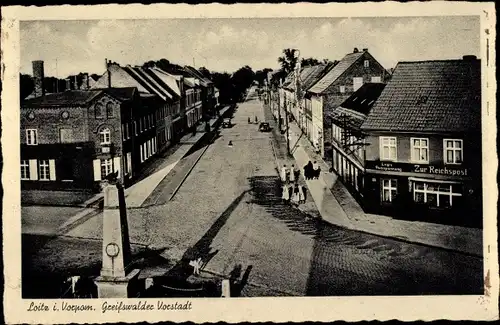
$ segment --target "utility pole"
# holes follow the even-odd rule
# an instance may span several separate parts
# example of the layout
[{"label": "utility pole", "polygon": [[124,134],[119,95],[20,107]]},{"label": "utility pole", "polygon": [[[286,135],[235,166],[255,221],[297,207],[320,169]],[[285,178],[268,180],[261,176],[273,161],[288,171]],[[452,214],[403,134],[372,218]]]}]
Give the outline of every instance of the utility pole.
[{"label": "utility pole", "polygon": [[281,87],[282,83],[281,78],[280,81],[280,86],[278,87],[277,88],[278,106],[278,121],[279,131],[281,134],[282,127],[281,114],[281,110],[280,87]]},{"label": "utility pole", "polygon": [[284,103],[284,104],[286,128],[286,133],[287,149],[287,153],[290,154],[290,150],[289,135],[288,115],[288,114],[286,102],[286,99]]}]

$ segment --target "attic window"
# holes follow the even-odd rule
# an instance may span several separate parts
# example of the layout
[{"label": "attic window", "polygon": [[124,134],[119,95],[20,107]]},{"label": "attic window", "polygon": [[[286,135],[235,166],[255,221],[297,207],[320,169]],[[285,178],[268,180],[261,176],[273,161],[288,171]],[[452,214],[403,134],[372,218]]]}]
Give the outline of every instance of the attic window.
[{"label": "attic window", "polygon": [[364,60],[364,67],[367,68],[369,67],[369,60]]},{"label": "attic window", "polygon": [[427,102],[428,96],[420,96],[417,101],[417,104],[425,104]]}]

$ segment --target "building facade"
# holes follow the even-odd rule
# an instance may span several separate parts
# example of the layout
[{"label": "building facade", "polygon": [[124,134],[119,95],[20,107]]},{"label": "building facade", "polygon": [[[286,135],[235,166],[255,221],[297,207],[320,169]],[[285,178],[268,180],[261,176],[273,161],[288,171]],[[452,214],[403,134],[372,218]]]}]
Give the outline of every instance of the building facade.
[{"label": "building facade", "polygon": [[370,82],[375,83],[377,82],[384,83],[388,74],[379,62],[365,48],[360,52],[356,47],[353,52],[348,54],[312,86],[308,90],[308,96],[311,100],[312,116],[311,123],[312,125],[310,139],[318,152],[325,156],[325,146],[331,145],[331,128],[330,119],[326,117],[352,94],[357,90],[365,83]]},{"label": "building facade", "polygon": [[366,150],[364,192],[365,205],[368,210],[381,213],[414,214],[419,219],[423,217],[456,219],[466,223],[476,223],[481,221],[482,192],[481,181],[482,170],[481,157],[481,94],[480,61],[473,57],[467,56],[462,60],[424,61],[420,62],[400,62],[396,67],[392,78],[376,102],[361,129],[366,135]]}]

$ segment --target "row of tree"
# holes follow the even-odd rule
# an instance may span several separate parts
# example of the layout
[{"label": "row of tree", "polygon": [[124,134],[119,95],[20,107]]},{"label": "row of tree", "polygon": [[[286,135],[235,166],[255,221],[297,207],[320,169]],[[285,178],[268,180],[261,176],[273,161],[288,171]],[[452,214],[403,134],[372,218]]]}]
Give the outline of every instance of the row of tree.
[{"label": "row of tree", "polygon": [[[54,77],[44,77],[44,85],[45,93],[51,93],[60,92],[71,89],[79,89],[83,83],[83,79],[84,73],[80,73],[76,75],[70,75],[65,79],[61,79]],[[34,88],[34,81],[31,75],[24,74],[20,74],[20,99],[23,100],[33,92]],[[96,74],[88,76],[96,81],[100,76]],[[67,89],[68,86],[66,80],[68,78],[70,82],[69,89]]]}]

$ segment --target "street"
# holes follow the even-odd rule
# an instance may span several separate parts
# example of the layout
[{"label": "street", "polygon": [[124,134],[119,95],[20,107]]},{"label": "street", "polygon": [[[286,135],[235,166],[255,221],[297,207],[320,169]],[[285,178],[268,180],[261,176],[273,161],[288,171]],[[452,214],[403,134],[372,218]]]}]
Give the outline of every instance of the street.
[{"label": "street", "polygon": [[[269,121],[272,127],[277,127],[251,90],[246,102],[239,104],[232,118],[232,128],[223,129],[212,141],[194,148],[159,185],[141,207],[128,209],[129,228],[132,243],[150,247],[166,260],[189,256],[201,256],[207,263],[202,271],[215,276],[229,277],[232,272],[247,272],[248,283],[241,292],[241,296],[268,296],[383,295],[460,294],[482,294],[482,259],[435,248],[416,245],[331,226],[281,202],[281,187],[272,148],[273,134],[258,132],[258,124],[248,124],[248,118]],[[102,238],[102,212],[68,231],[64,236],[94,240]],[[162,273],[161,267],[155,266],[155,272]],[[99,244],[88,248],[100,250]],[[50,263],[51,257],[45,255],[46,263]]]}]

